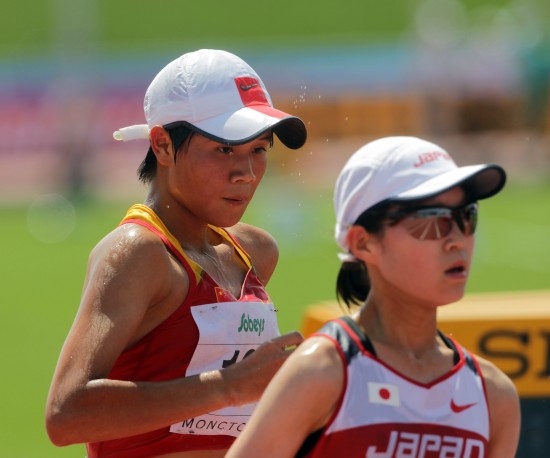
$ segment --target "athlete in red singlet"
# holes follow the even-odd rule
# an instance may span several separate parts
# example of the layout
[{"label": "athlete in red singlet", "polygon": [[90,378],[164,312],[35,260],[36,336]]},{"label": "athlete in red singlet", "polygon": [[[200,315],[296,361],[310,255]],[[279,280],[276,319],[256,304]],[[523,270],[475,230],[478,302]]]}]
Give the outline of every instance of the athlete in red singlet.
[{"label": "athlete in red singlet", "polygon": [[447,152],[435,144],[413,137],[388,137],[369,143],[355,153],[341,171],[335,187],[336,239],[344,252],[339,255],[343,263],[337,281],[338,296],[347,306],[360,305],[351,315],[332,320],[302,344],[285,363],[269,385],[243,434],[239,436],[226,456],[230,458],[255,457],[260,449],[262,458],[286,457],[437,458],[513,458],[518,444],[520,419],[518,394],[510,379],[490,362],[473,355],[437,329],[437,308],[457,301],[463,296],[471,264],[478,211],[477,201],[495,195],[504,185],[506,176],[502,168],[493,164],[457,167]]},{"label": "athlete in red singlet", "polygon": [[120,129],[114,134],[118,140],[148,139],[151,146],[139,170],[140,179],[149,186],[145,203],[131,207],[121,224],[98,243],[90,255],[80,307],[58,361],[47,402],[46,423],[49,436],[56,445],[87,443],[88,457],[221,457],[247,422],[255,403],[278,368],[302,339],[297,331],[279,337],[275,312],[265,288],[278,260],[276,241],[264,230],[239,222],[266,170],[266,154],[276,136],[289,148],[299,148],[305,142],[306,132],[302,121],[272,107],[269,95],[258,75],[240,58],[224,51],[202,50],[180,56],[160,71],[147,90],[144,105],[147,124]]}]

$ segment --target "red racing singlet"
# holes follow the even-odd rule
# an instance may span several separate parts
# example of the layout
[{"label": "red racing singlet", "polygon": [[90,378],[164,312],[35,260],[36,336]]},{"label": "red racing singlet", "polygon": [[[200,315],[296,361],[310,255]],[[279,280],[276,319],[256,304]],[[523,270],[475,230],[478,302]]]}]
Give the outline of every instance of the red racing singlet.
[{"label": "red racing singlet", "polygon": [[[266,340],[279,335],[275,311],[264,286],[253,271],[249,257],[235,240],[223,229],[210,226],[230,243],[249,268],[241,289],[241,296],[237,299],[228,291],[221,288],[201,267],[186,256],[179,243],[170,233],[155,213],[147,206],[138,204],[131,207],[120,224],[138,224],[150,230],[161,238],[168,250],[178,259],[189,275],[190,287],[184,303],[160,325],[120,355],[108,376],[112,379],[138,381],[165,381],[197,374],[205,371],[220,369],[240,360]],[[146,433],[119,439],[87,444],[88,458],[143,458],[181,451],[225,449],[229,447],[248,421],[255,404],[223,409],[193,418],[183,419],[179,423]]]}]

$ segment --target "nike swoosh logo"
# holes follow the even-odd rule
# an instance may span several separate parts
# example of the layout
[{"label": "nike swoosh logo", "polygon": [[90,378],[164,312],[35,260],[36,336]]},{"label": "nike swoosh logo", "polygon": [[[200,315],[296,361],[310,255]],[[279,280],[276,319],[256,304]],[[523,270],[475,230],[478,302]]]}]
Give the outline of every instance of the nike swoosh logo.
[{"label": "nike swoosh logo", "polygon": [[464,411],[473,406],[476,404],[475,402],[470,404],[458,405],[453,401],[455,400],[451,400],[450,406],[451,410],[455,413],[459,413]]},{"label": "nike swoosh logo", "polygon": [[241,90],[246,91],[250,90],[250,89],[259,85],[258,83],[252,83],[254,84],[247,85],[241,84],[240,87]]}]

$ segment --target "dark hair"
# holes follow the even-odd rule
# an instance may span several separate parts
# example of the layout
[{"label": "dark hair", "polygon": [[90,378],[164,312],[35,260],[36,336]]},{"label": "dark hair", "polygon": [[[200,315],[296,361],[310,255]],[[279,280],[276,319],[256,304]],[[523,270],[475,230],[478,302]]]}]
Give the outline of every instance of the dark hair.
[{"label": "dark hair", "polygon": [[[354,305],[359,305],[365,301],[370,290],[370,282],[366,265],[359,259],[354,261],[344,261],[338,273],[336,284],[336,294],[339,303],[343,302],[349,310]],[[357,225],[361,226],[368,232],[372,234],[381,234],[384,227],[382,223],[385,214],[391,206],[393,206],[392,202],[383,202],[368,209],[359,216],[353,225]]]},{"label": "dark hair", "polygon": [[[156,157],[150,145],[145,158],[137,169],[139,180],[146,184],[151,182],[156,175],[157,165]],[[165,128],[169,133],[174,149],[174,160],[176,162],[177,154],[181,146],[186,140],[191,139],[193,132],[189,127],[180,125],[175,127]]]}]

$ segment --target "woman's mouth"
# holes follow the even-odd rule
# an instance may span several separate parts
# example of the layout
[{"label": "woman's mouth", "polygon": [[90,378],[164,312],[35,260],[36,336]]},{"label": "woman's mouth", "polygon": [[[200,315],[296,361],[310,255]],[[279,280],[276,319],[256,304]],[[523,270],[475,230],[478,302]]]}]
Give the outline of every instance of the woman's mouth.
[{"label": "woman's mouth", "polygon": [[445,275],[450,277],[457,278],[465,278],[467,275],[467,267],[465,263],[463,262],[460,262],[453,264],[449,269],[445,270]]},{"label": "woman's mouth", "polygon": [[225,197],[224,200],[233,205],[242,205],[248,202],[248,199],[245,197],[238,196],[234,197]]}]

